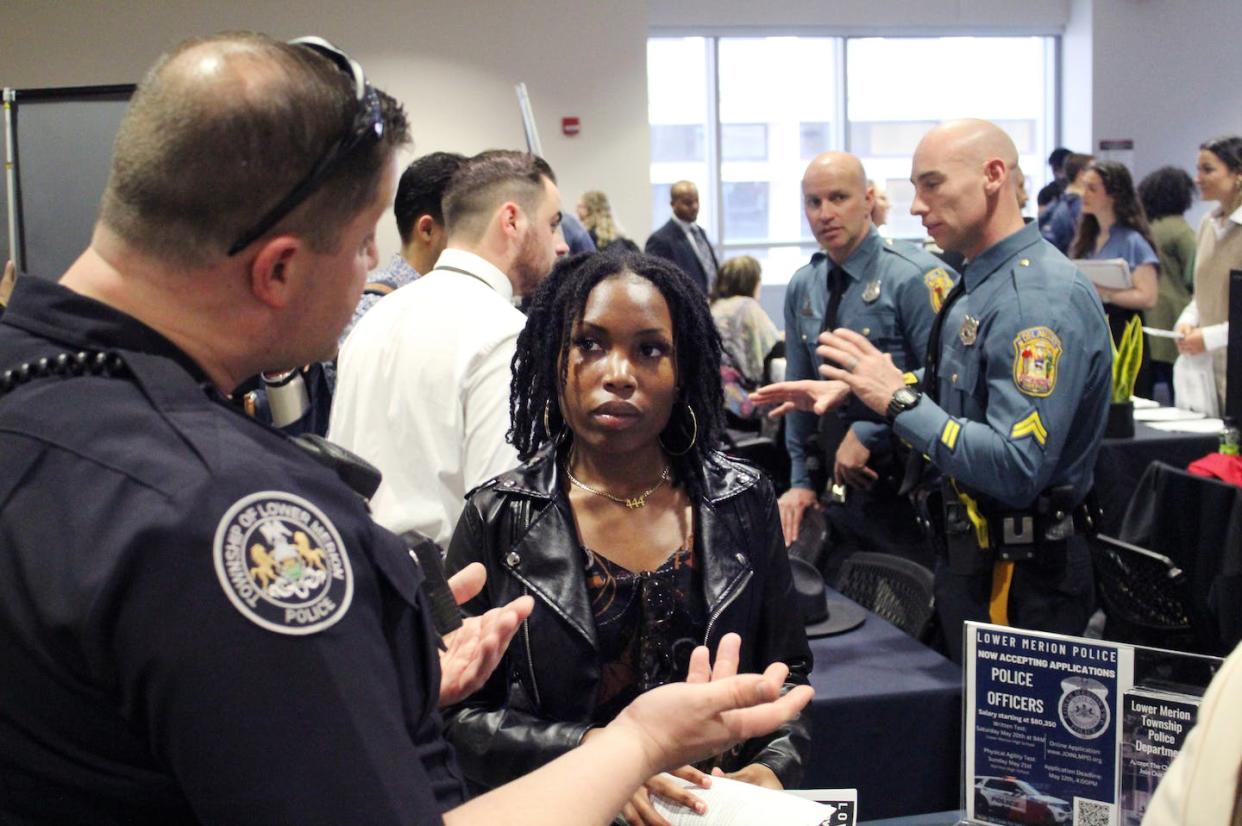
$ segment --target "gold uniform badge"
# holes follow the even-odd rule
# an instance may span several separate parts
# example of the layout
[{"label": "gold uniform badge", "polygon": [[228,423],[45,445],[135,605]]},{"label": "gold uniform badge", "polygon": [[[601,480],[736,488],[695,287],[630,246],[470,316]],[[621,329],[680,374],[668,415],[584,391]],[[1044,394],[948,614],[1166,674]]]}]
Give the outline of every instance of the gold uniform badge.
[{"label": "gold uniform badge", "polygon": [[947,295],[953,286],[953,282],[945,269],[937,267],[925,273],[923,278],[925,285],[928,289],[930,302],[934,312],[939,312]]},{"label": "gold uniform badge", "polygon": [[1013,372],[1015,385],[1025,394],[1037,397],[1048,397],[1053,393],[1057,379],[1058,361],[1062,351],[1062,345],[1058,336],[1048,327],[1040,326],[1021,330],[1012,342],[1015,354]]}]

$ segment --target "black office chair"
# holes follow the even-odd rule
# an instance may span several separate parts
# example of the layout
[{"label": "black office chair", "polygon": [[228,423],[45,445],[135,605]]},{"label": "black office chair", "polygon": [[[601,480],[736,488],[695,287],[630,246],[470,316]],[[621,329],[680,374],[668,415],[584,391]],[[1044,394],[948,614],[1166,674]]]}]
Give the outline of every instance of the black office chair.
[{"label": "black office chair", "polygon": [[1097,591],[1106,619],[1103,635],[1107,640],[1185,651],[1200,650],[1188,608],[1185,574],[1170,558],[1150,550],[1100,534],[1089,540]]},{"label": "black office chair", "polygon": [[867,608],[913,637],[925,642],[930,634],[935,612],[933,573],[925,567],[911,560],[888,554],[865,552],[857,552],[844,560],[834,585],[839,592]]}]

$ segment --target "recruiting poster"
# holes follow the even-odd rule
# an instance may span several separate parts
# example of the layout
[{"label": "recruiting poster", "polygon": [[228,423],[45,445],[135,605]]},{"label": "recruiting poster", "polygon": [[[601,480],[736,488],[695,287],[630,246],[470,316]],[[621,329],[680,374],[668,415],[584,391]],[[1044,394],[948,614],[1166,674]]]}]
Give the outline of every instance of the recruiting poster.
[{"label": "recruiting poster", "polygon": [[1200,698],[1180,694],[1136,688],[1123,694],[1121,739],[1119,746],[1119,790],[1120,826],[1139,826],[1156,787],[1181,747],[1197,716]]},{"label": "recruiting poster", "polygon": [[1117,746],[1121,720],[1121,697],[1133,684],[1133,649],[1128,646],[972,623],[967,628],[966,764],[968,816],[984,823],[1117,826]]}]

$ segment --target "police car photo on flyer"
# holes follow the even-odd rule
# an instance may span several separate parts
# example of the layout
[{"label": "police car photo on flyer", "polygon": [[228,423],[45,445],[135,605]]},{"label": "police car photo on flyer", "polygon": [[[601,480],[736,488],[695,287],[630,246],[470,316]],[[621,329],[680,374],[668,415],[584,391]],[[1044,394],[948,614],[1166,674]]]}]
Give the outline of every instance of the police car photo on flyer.
[{"label": "police car photo on flyer", "polygon": [[984,823],[1084,826],[1117,826],[1116,786],[1120,696],[1133,685],[1133,651],[1129,646],[968,622],[966,631],[965,754],[967,816]]}]

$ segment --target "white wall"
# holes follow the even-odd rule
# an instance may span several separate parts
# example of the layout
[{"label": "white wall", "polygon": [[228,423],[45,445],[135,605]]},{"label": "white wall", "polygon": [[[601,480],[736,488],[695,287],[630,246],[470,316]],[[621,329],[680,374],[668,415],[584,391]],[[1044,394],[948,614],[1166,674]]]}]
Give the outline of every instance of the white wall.
[{"label": "white wall", "polygon": [[[1176,164],[1192,172],[1199,143],[1223,133],[1242,134],[1242,83],[1235,64],[1242,29],[1242,4],[1234,0],[1195,0],[1186,3],[1151,0],[1086,0],[1093,8],[1094,41],[1092,83],[1092,130],[1094,139],[1134,138],[1134,173],[1138,179],[1161,165]],[[1205,211],[1201,205],[1192,218]]]},{"label": "white wall", "polygon": [[[453,0],[364,0],[331,6],[271,0],[60,2],[5,0],[0,5],[0,83],[18,88],[133,82],[160,51],[185,36],[233,28],[254,28],[281,37],[320,32],[362,60],[375,82],[405,102],[413,119],[417,153],[446,148],[469,153],[492,146],[522,146],[522,132],[511,85],[524,79],[530,88],[545,153],[560,175],[568,209],[584,189],[607,190],[622,221],[640,236],[649,223],[645,40],[649,32],[811,32],[939,34],[965,31],[1064,33],[1063,142],[1081,149],[1103,137],[1133,137],[1135,172],[1140,176],[1164,163],[1193,164],[1194,147],[1208,135],[1242,131],[1242,86],[1230,66],[1242,25],[1242,4],[1234,0],[937,0],[911,4],[905,0],[659,0],[585,3],[572,0]],[[560,118],[566,114],[582,118],[582,134],[571,139],[560,135]],[[396,249],[396,232],[385,219],[380,250]]]},{"label": "white wall", "polygon": [[[513,85],[519,80],[527,82],[545,155],[558,173],[568,210],[583,190],[598,188],[610,193],[624,222],[640,228],[649,225],[648,171],[649,141],[646,120],[646,14],[644,8],[623,3],[582,4],[567,0],[456,0],[452,2],[368,0],[337,4],[274,2],[267,0],[64,2],[4,0],[0,5],[0,86],[27,88],[136,82],[159,53],[184,37],[230,29],[254,29],[284,38],[313,33],[327,37],[360,61],[375,84],[404,102],[412,120],[416,154],[443,149],[471,153],[490,147],[522,148],[524,141]],[[400,246],[394,224],[386,217],[381,220],[380,248],[383,258]],[[582,134],[571,139],[561,134],[560,119],[567,114],[582,118]]]},{"label": "white wall", "polygon": [[916,4],[905,0],[782,0],[647,0],[651,24],[654,29],[712,31],[724,32],[739,28],[796,33],[820,30],[836,33],[875,32],[936,35],[948,32],[985,31],[1059,33],[1068,15],[1069,0],[925,0]]}]

